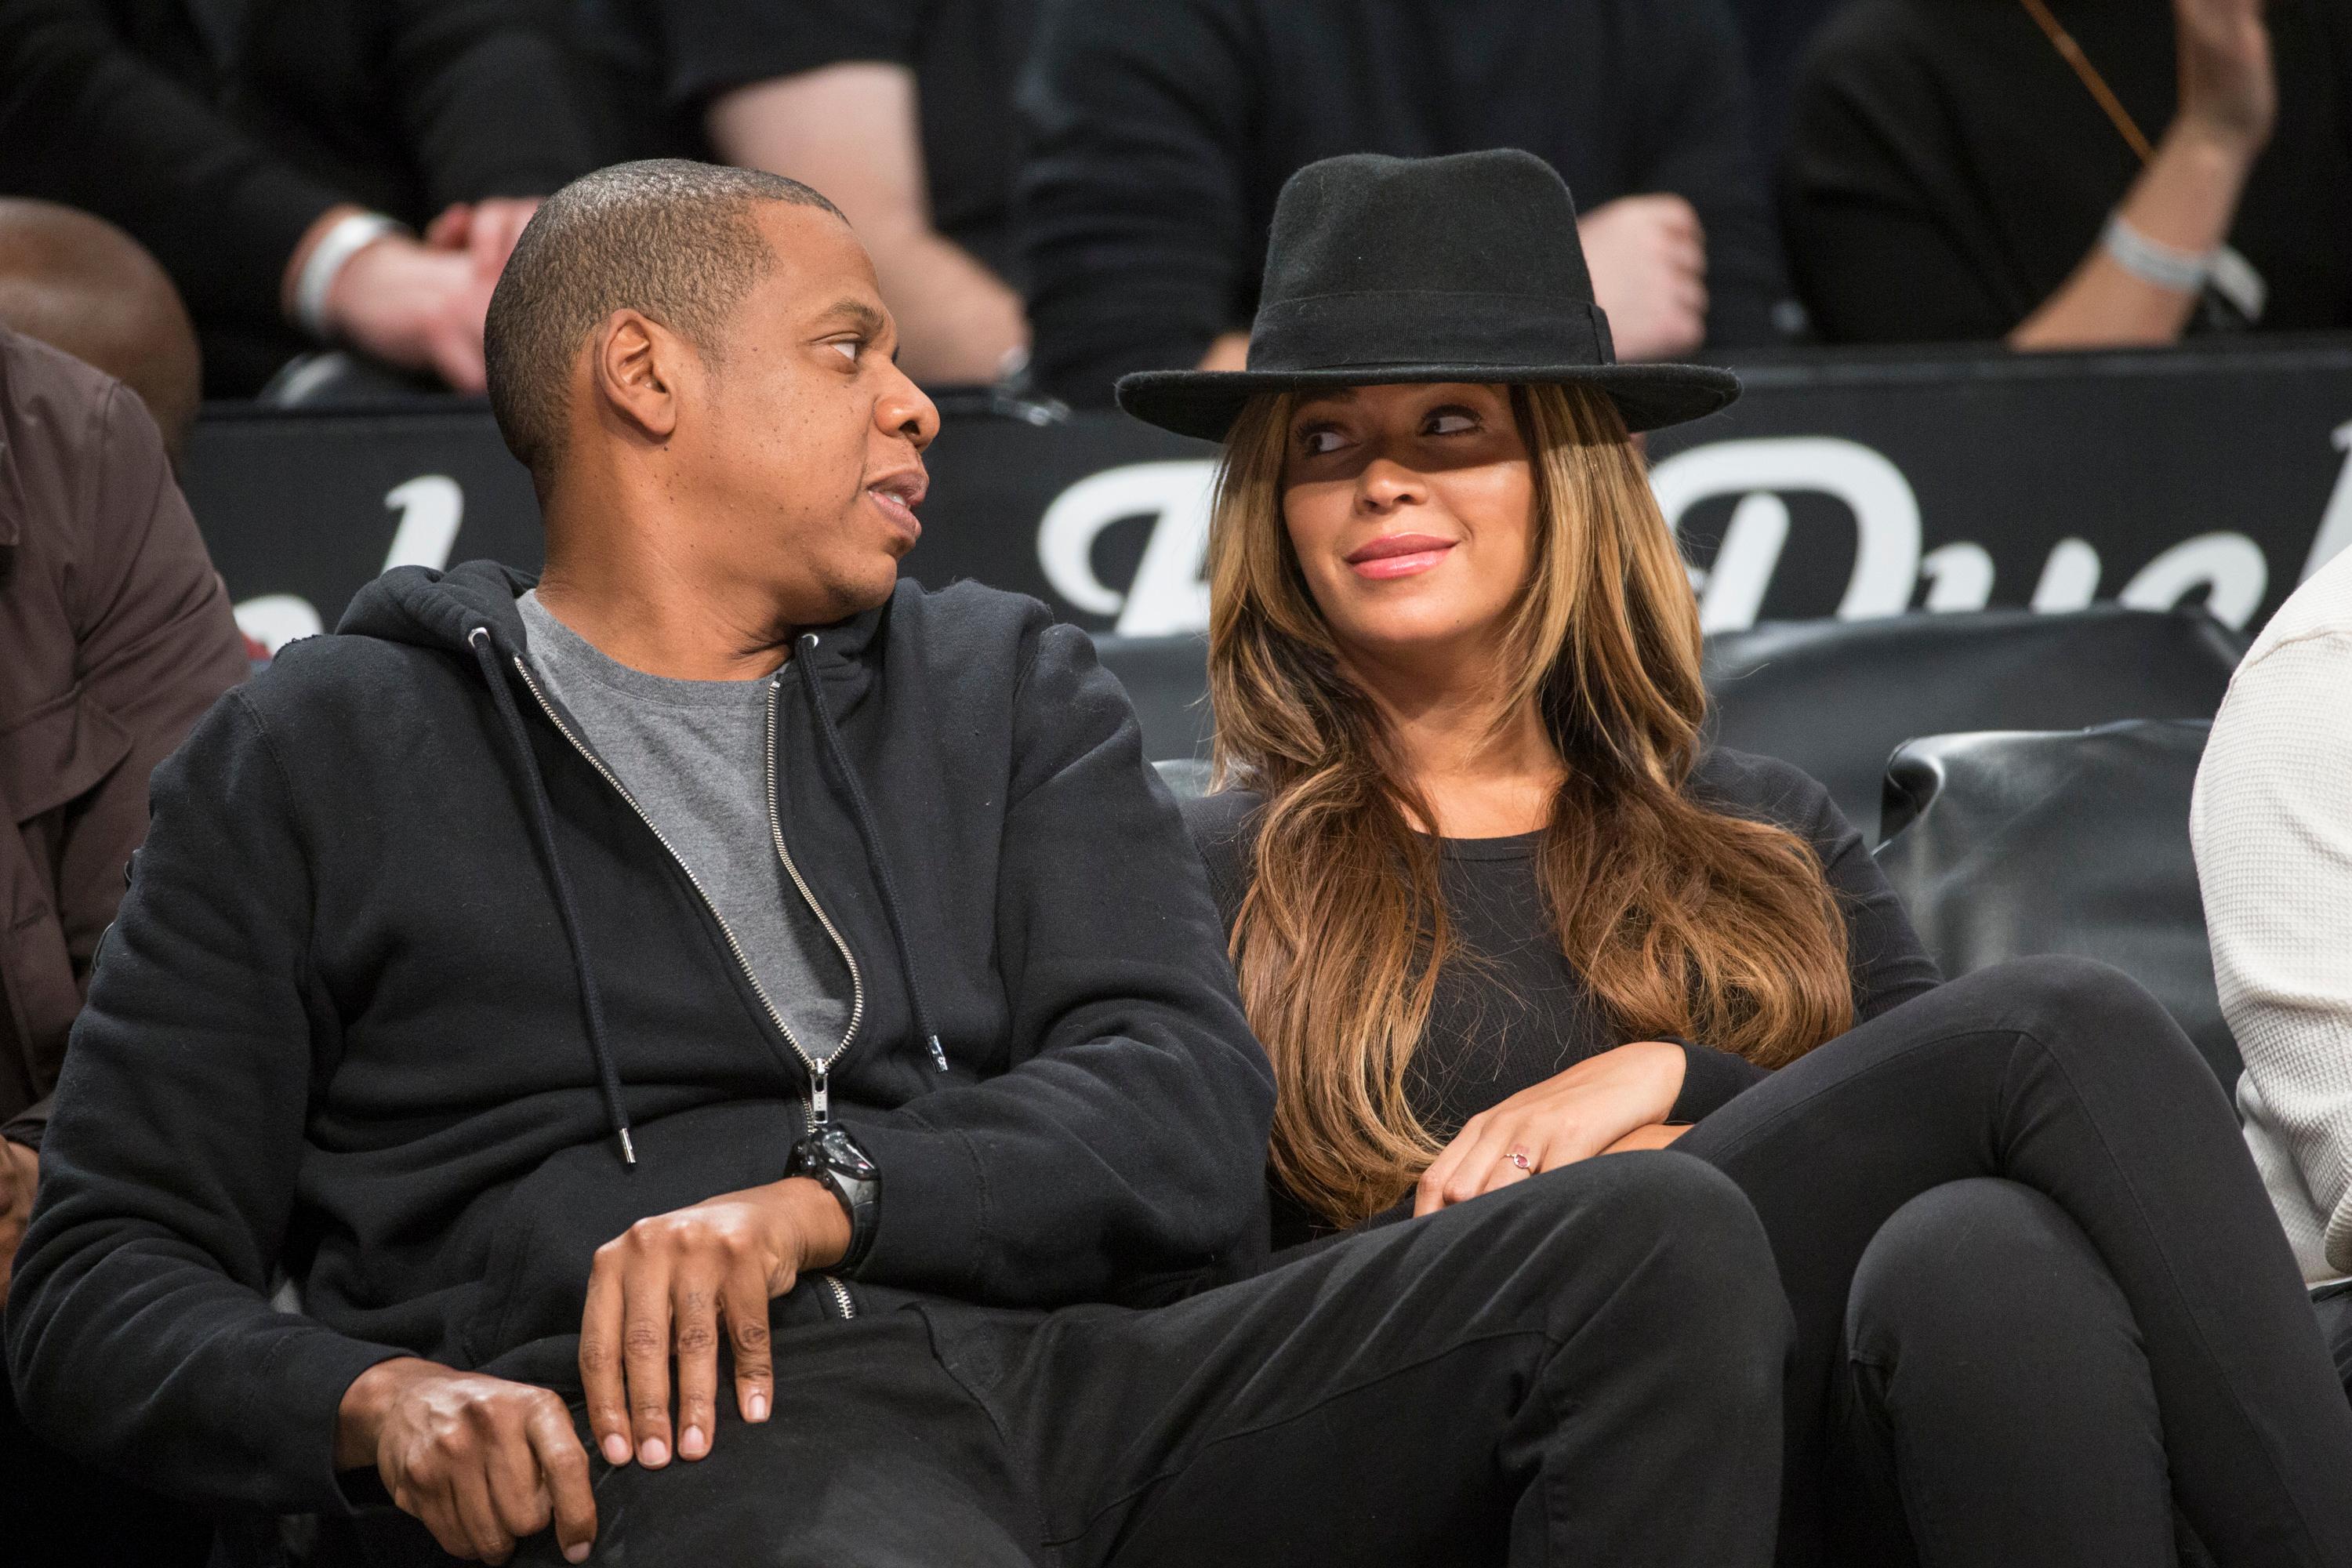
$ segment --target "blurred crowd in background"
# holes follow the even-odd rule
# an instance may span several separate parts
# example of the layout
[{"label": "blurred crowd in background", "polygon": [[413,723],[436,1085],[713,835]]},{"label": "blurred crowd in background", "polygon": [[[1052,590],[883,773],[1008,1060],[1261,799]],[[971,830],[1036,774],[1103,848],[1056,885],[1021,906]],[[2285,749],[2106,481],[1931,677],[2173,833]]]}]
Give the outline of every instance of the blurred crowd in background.
[{"label": "blurred crowd in background", "polygon": [[2189,336],[2352,330],[2352,0],[8,0],[0,34],[0,318],[129,380],[175,438],[204,397],[282,395],[323,348],[344,351],[393,387],[482,390],[481,322],[490,289],[536,199],[587,169],[636,156],[685,154],[789,174],[834,198],[870,247],[916,377],[930,385],[1003,384],[1083,407],[1108,405],[1116,376],[1140,368],[1241,364],[1274,196],[1295,168],[1347,150],[1425,155],[1507,144],[1538,153],[1568,178],[1620,358],[1743,361],[1802,345],[1976,342],[2025,348],[2163,344]]}]

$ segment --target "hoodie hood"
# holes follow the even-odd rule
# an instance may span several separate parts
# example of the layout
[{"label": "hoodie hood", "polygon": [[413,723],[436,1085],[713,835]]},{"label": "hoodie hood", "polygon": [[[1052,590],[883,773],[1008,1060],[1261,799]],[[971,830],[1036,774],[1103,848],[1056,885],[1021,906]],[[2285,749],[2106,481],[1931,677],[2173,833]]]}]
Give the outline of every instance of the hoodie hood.
[{"label": "hoodie hood", "polygon": [[[488,561],[470,561],[443,571],[407,565],[386,572],[360,589],[338,623],[335,635],[353,635],[463,654],[474,629],[488,628],[500,651],[514,655],[526,651],[527,639],[517,599],[539,582],[538,575]],[[877,640],[889,607],[888,603],[827,626],[814,627],[823,652],[855,660]]]}]

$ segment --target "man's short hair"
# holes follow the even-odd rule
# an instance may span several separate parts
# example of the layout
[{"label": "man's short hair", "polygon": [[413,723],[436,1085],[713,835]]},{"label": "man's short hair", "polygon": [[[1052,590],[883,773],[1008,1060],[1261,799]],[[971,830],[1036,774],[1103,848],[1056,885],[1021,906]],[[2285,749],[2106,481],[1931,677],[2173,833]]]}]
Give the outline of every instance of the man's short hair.
[{"label": "man's short hair", "polygon": [[509,450],[544,484],[562,453],[574,357],[589,333],[616,310],[634,308],[688,340],[707,363],[717,363],[721,330],[748,290],[774,265],[773,250],[751,219],[756,204],[776,202],[840,211],[814,188],[772,174],[665,158],[616,164],[579,178],[546,198],[517,242],[488,306],[484,340],[488,391],[494,416]]}]

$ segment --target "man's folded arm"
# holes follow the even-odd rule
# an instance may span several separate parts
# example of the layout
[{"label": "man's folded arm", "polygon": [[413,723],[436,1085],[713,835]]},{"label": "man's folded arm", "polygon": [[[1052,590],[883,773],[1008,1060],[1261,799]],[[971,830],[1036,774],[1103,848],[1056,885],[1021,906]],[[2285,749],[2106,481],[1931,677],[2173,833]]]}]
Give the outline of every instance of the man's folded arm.
[{"label": "man's folded arm", "polygon": [[1076,627],[1045,626],[1042,607],[1031,632],[1036,646],[1015,703],[1013,769],[998,889],[998,938],[1017,1066],[997,1079],[935,1092],[856,1129],[883,1175],[881,1220],[859,1278],[993,1302],[1041,1304],[1131,1292],[1147,1281],[1203,1268],[1255,1240],[1273,1100],[1271,1072],[1240,1007],[1206,879],[1171,801],[1142,761],[1140,735],[1124,695]]},{"label": "man's folded arm", "polygon": [[341,1510],[332,1459],[337,1402],[360,1371],[401,1352],[353,1341],[268,1303],[303,1150],[314,1033],[333,1028],[331,1012],[309,972],[310,877],[285,777],[245,694],[223,700],[153,779],[153,824],[72,1039],[43,1152],[43,1183],[6,1309],[7,1352],[18,1399],[31,1423],[66,1448],[172,1492],[281,1511]]}]

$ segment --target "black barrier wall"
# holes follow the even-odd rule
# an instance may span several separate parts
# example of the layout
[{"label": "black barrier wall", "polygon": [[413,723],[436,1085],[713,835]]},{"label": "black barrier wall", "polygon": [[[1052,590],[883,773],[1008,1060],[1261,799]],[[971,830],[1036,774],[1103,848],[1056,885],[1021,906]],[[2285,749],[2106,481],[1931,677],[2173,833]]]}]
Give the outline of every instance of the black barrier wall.
[{"label": "black barrier wall", "polygon": [[[1709,631],[1774,619],[2010,605],[2062,610],[2103,598],[2155,607],[2200,599],[2231,626],[2254,626],[2311,568],[2352,541],[2352,342],[2332,340],[2237,350],[1952,360],[1843,360],[1744,369],[1748,393],[1730,411],[1653,438],[1654,485],[1691,559]],[[486,556],[535,567],[541,549],[530,487],[478,405],[438,403],[342,415],[207,409],[184,476],[196,514],[248,631],[271,646],[329,624],[366,578],[390,565]],[[930,459],[934,483],[910,572],[930,584],[969,577],[1038,595],[1088,628],[1145,636],[1199,629],[1206,621],[1200,573],[1212,449],[1108,415],[1052,422],[951,408]]]}]

